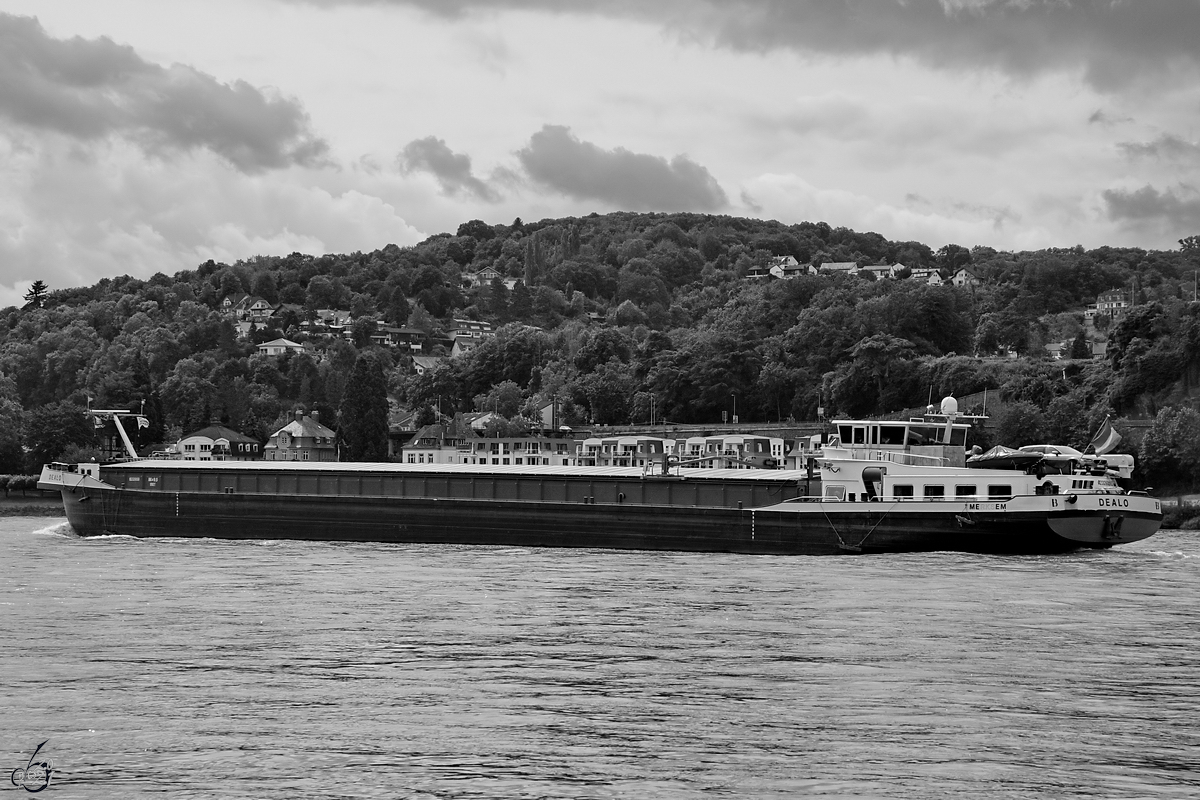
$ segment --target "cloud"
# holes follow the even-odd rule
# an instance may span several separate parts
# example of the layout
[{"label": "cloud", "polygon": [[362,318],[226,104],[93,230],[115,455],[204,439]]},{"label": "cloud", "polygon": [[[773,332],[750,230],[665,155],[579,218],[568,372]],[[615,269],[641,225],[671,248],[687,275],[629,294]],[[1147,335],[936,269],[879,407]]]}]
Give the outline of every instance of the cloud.
[{"label": "cloud", "polygon": [[1104,191],[1102,195],[1110,219],[1127,223],[1140,228],[1155,228],[1183,235],[1193,234],[1200,230],[1200,193],[1195,188],[1182,184],[1160,191],[1149,185],[1135,190],[1112,189]]},{"label": "cloud", "polygon": [[344,172],[296,168],[264,178],[221,168],[219,157],[205,149],[169,162],[146,158],[138,146],[124,141],[105,144],[103,158],[79,158],[79,147],[65,136],[42,136],[34,148],[15,148],[0,137],[0,183],[10,190],[0,196],[0,283],[19,288],[36,277],[56,288],[93,284],[99,277],[126,274],[142,277],[193,268],[207,259],[230,262],[255,255],[302,251],[316,254],[369,250],[389,244],[412,245],[426,236],[405,220],[392,202],[346,184]]},{"label": "cloud", "polygon": [[1181,65],[1193,71],[1200,63],[1200,50],[1194,45],[1200,32],[1200,4],[1189,0],[837,0],[739,0],[659,0],[651,4],[624,0],[580,0],[565,10],[560,0],[291,0],[320,6],[393,4],[416,7],[441,17],[456,18],[468,13],[513,10],[595,14],[653,22],[684,37],[751,52],[779,49],[843,56],[884,54],[911,58],[939,69],[986,68],[1024,76],[1050,71],[1079,70],[1093,87],[1107,90],[1120,89],[1145,77],[1166,75]]},{"label": "cloud", "polygon": [[169,151],[211,150],[244,172],[254,173],[296,165],[323,164],[329,146],[309,129],[309,119],[299,103],[241,81],[226,85],[188,66],[176,64],[168,68],[143,60],[133,49],[106,38],[61,40],[50,37],[36,19],[0,13],[0,116],[34,131],[51,131],[83,141],[95,141],[116,135],[138,143],[145,151],[160,155]]},{"label": "cloud", "polygon": [[893,240],[914,240],[926,242],[936,247],[943,243],[990,244],[1001,241],[1012,242],[1019,248],[1037,248],[1056,244],[1050,233],[1036,225],[1012,226],[1020,218],[1013,210],[960,204],[939,207],[911,192],[905,198],[905,205],[895,205],[874,197],[843,190],[820,188],[793,174],[765,174],[750,180],[744,191],[751,193],[762,209],[755,209],[756,214],[786,222],[823,220],[834,226],[843,226],[862,231],[876,231]]},{"label": "cloud", "polygon": [[1147,158],[1186,164],[1200,164],[1200,143],[1192,142],[1170,134],[1163,134],[1153,141],[1147,142],[1128,142],[1118,143],[1117,147],[1129,159]]},{"label": "cloud", "polygon": [[714,211],[725,207],[729,202],[724,191],[707,169],[683,155],[678,155],[669,161],[659,156],[635,153],[621,147],[608,150],[577,138],[564,126],[544,125],[516,155],[531,178],[536,182],[575,199],[597,200],[630,210],[694,211]]},{"label": "cloud", "polygon": [[399,158],[402,167],[406,172],[424,171],[434,175],[445,194],[456,195],[460,192],[465,192],[489,203],[495,203],[502,199],[501,195],[485,182],[473,175],[470,156],[464,154],[454,153],[444,141],[433,136],[429,136],[422,139],[415,140],[406,145]]}]

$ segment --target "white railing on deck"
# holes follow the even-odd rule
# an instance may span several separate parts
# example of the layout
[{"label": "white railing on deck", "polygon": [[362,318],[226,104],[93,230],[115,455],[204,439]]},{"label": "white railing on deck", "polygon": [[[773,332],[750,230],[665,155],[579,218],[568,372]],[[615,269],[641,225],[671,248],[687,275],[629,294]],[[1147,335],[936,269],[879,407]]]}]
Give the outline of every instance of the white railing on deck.
[{"label": "white railing on deck", "polygon": [[947,459],[941,457],[900,451],[840,448],[841,449],[828,449],[822,452],[822,457],[836,459],[845,459],[859,461],[879,461],[914,466],[942,466],[947,463]]}]

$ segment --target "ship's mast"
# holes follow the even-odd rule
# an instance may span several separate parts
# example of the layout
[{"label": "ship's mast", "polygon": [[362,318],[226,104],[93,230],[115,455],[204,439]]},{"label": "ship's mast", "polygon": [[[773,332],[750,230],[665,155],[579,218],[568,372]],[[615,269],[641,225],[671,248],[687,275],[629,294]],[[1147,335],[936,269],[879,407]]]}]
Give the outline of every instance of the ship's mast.
[{"label": "ship's mast", "polygon": [[149,427],[149,421],[142,412],[133,412],[123,409],[93,409],[89,408],[87,414],[95,420],[98,428],[103,422],[109,421],[113,422],[124,445],[129,458],[134,459],[139,457],[127,432],[122,423],[122,419],[134,419],[138,428]]}]

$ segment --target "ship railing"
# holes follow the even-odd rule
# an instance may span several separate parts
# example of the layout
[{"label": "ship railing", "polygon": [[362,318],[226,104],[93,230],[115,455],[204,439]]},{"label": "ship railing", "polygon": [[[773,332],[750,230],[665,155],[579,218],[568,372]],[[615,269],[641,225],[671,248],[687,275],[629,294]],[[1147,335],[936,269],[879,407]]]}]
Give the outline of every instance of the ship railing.
[{"label": "ship railing", "polygon": [[[905,495],[901,496],[878,496],[861,502],[882,503],[954,503],[1007,502],[1012,500],[1019,495],[986,495],[923,497]],[[834,496],[818,495],[807,495],[787,499],[782,503],[812,503],[817,502],[840,503],[856,502]]]},{"label": "ship railing", "polygon": [[948,459],[942,457],[908,452],[876,449],[837,448],[836,449],[828,448],[821,453],[820,457],[860,461],[883,461],[891,463],[914,466],[943,466],[948,463]]}]

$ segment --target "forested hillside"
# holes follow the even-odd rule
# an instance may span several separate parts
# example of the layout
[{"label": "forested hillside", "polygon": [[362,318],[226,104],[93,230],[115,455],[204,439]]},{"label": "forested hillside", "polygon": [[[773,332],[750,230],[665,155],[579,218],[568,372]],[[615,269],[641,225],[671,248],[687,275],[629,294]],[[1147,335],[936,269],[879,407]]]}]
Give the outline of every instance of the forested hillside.
[{"label": "forested hillside", "polygon": [[[1165,408],[1179,417],[1200,377],[1200,303],[1194,302],[1194,271],[1200,267],[1200,241],[1189,237],[1178,251],[1078,247],[1014,253],[952,245],[938,249],[817,223],[797,224],[707,215],[619,213],[506,225],[471,221],[413,247],[343,255],[262,256],[230,265],[210,262],[172,276],[110,278],[86,288],[55,288],[24,307],[0,310],[0,472],[16,472],[89,445],[90,429],[80,412],[89,398],[99,407],[145,407],[153,423],[147,436],[163,442],[215,418],[262,440],[295,405],[317,409],[334,424],[358,356],[368,354],[385,371],[394,408],[455,410],[496,409],[513,418],[538,403],[558,399],[570,423],[625,423],[655,418],[681,422],[716,422],[735,400],[742,422],[815,419],[819,405],[838,415],[869,415],[924,405],[929,397],[994,390],[1014,409],[1015,435],[1080,444],[1105,415],[1152,417]],[[456,318],[488,320],[498,331],[472,351],[420,376],[400,350],[371,343],[381,324],[419,329],[426,354],[447,355],[442,337]],[[959,287],[863,275],[808,275],[786,280],[747,277],[781,255],[806,263],[902,264],[911,269],[937,268],[944,277],[968,266],[979,284]],[[345,309],[353,317],[350,339],[311,339],[309,354],[259,356],[255,344],[281,336],[305,344],[304,324],[320,309]],[[245,293],[284,307],[242,340],[220,301]],[[1111,326],[1102,314],[1087,328],[1081,313],[1102,291],[1125,288],[1134,308]],[[1051,361],[1043,345],[1066,341],[1082,356],[1088,339],[1108,339],[1107,358]],[[501,276],[473,287],[471,277],[490,266]]]}]

